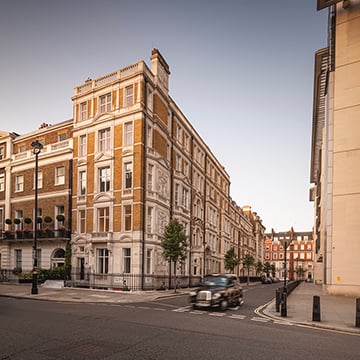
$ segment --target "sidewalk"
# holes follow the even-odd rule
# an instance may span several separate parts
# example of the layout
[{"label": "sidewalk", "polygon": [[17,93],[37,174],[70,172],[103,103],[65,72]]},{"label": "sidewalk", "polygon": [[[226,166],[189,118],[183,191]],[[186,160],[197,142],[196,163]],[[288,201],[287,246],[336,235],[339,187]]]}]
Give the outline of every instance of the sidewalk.
[{"label": "sidewalk", "polygon": [[56,287],[56,284],[52,285],[38,285],[38,294],[34,295],[31,294],[32,284],[20,284],[0,283],[0,296],[19,298],[23,298],[63,302],[82,303],[116,303],[120,304],[125,303],[131,303],[153,301],[158,298],[172,296],[179,294],[187,293],[190,289],[179,289],[176,294],[173,290],[155,291],[125,291],[99,290],[80,288]]},{"label": "sidewalk", "polygon": [[[287,306],[287,317],[281,317],[280,312],[276,312],[275,299],[261,312],[266,315],[272,318],[292,323],[333,330],[344,331],[360,335],[360,328],[355,327],[356,317],[356,298],[351,297],[327,295],[322,290],[322,286],[311,283],[302,282],[288,297]],[[320,296],[320,321],[312,321],[313,309],[313,296]]]}]

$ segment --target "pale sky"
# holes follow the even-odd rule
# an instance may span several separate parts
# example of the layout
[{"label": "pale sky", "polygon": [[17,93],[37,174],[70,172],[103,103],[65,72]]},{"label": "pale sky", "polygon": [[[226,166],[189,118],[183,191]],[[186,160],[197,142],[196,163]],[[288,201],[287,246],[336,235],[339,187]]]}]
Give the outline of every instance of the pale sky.
[{"label": "pale sky", "polygon": [[0,13],[0,100],[0,130],[24,134],[36,130],[42,122],[53,124],[72,118],[72,106],[71,97],[75,86],[83,83],[87,77],[95,78],[142,60],[149,65],[152,48],[158,48],[170,67],[170,95],[225,168],[231,179],[230,197],[240,206],[249,205],[262,219],[267,231],[286,231],[293,226],[295,231],[311,231],[313,224],[313,204],[308,201],[310,165],[314,56],[315,51],[327,46],[327,10],[316,12],[316,0],[136,0],[13,0],[2,1]]}]

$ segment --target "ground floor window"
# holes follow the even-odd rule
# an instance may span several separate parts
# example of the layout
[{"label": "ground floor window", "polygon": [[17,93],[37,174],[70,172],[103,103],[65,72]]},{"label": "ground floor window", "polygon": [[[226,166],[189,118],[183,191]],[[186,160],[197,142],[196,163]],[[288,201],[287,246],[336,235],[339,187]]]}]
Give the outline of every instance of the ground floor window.
[{"label": "ground floor window", "polygon": [[65,260],[65,250],[60,248],[55,250],[54,250],[53,254],[51,258],[51,266],[52,268],[64,266]]},{"label": "ground floor window", "polygon": [[22,269],[22,250],[20,249],[15,249],[15,268],[20,269]]},{"label": "ground floor window", "polygon": [[98,273],[103,274],[107,274],[108,272],[109,257],[109,253],[108,249],[104,248],[102,249],[97,249],[97,264],[98,270],[97,268]]},{"label": "ground floor window", "polygon": [[129,248],[124,248],[123,251],[123,272],[126,273],[130,273],[131,271],[131,249]]}]

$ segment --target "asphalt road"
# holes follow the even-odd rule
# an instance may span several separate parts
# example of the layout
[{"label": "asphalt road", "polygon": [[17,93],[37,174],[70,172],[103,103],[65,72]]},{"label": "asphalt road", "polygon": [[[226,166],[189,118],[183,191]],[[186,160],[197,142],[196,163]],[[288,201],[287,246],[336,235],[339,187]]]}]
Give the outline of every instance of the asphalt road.
[{"label": "asphalt road", "polygon": [[72,304],[20,299],[0,298],[0,360],[85,359],[151,359],[156,360],[167,359],[262,359],[323,360],[346,360],[359,359],[360,340],[358,336],[328,332],[288,325],[271,321],[260,320],[253,310],[273,297],[272,286],[255,286],[245,292],[245,304],[241,307],[223,312],[219,311],[194,311],[190,307],[186,296],[164,299],[155,302],[119,305]]}]

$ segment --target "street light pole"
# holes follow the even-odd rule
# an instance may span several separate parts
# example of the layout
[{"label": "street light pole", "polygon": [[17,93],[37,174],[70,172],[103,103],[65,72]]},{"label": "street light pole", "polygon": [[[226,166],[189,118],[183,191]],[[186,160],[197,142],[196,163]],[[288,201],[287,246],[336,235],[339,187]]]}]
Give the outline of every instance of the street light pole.
[{"label": "street light pole", "polygon": [[37,285],[38,281],[37,276],[37,264],[38,266],[37,257],[37,225],[38,203],[38,156],[44,146],[37,140],[33,142],[32,141],[31,145],[33,149],[33,152],[35,156],[35,207],[34,211],[35,211],[34,221],[33,244],[33,262],[32,283],[31,294],[33,295],[38,294],[38,289]]},{"label": "street light pole", "polygon": [[282,297],[283,295],[281,310],[281,316],[283,317],[287,317],[287,248],[288,244],[285,238],[284,243],[284,283],[283,292]]},{"label": "street light pole", "polygon": [[288,242],[285,235],[284,242],[284,258],[285,256],[284,263],[284,281],[283,296],[281,310],[281,316],[283,317],[287,317],[287,248],[293,239],[294,232],[293,227],[291,227],[290,232],[289,240]]}]

